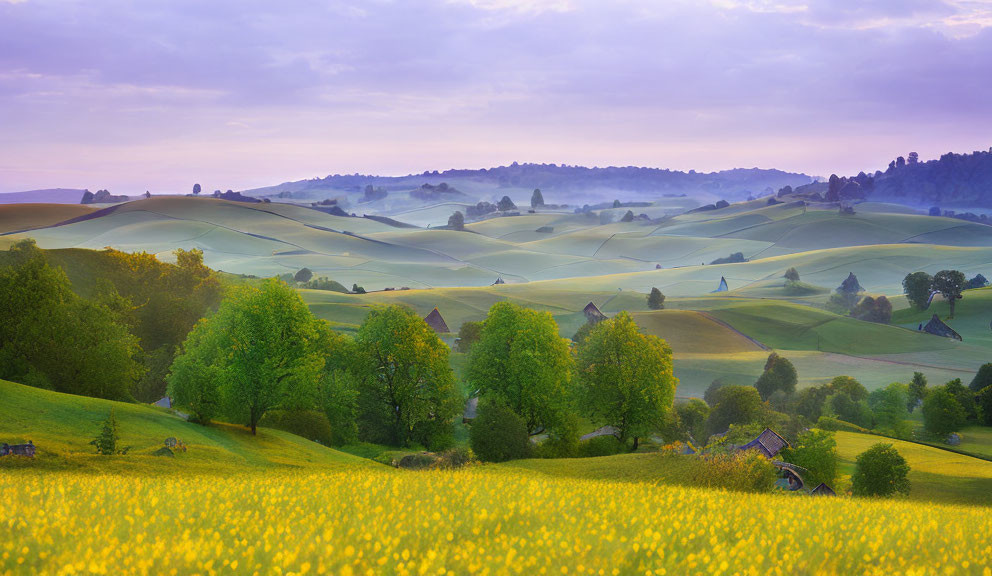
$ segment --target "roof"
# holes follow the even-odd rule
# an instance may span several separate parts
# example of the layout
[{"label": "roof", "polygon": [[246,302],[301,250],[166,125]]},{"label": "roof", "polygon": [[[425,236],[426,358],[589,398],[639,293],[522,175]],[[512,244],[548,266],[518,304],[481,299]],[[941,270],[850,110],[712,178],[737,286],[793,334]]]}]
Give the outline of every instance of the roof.
[{"label": "roof", "polygon": [[728,285],[725,279],[725,277],[721,276],[721,279],[717,289],[715,292],[717,292],[728,291],[729,289]]},{"label": "roof", "polygon": [[446,323],[437,308],[435,307],[430,314],[425,317],[424,320],[435,332],[442,333],[449,333],[450,331]]},{"label": "roof", "polygon": [[172,402],[170,396],[165,396],[152,404],[159,407],[168,408],[172,408]]},{"label": "roof", "polygon": [[934,314],[929,322],[923,327],[923,331],[935,335],[955,339],[960,341],[963,340],[961,336],[944,322],[940,320],[937,314]]},{"label": "roof", "polygon": [[593,302],[589,302],[583,310],[584,313],[588,319],[597,321],[605,319],[606,317]]},{"label": "roof", "polygon": [[739,450],[757,449],[768,458],[771,458],[778,454],[782,449],[789,446],[787,441],[769,428],[765,428],[755,439],[739,448]]},{"label": "roof", "polygon": [[497,280],[492,284],[494,285],[498,285],[505,284],[505,282],[502,278],[501,276],[497,278]]},{"label": "roof", "polygon": [[810,493],[810,495],[819,496],[835,496],[836,494],[829,486],[824,483],[821,483],[813,489]]}]

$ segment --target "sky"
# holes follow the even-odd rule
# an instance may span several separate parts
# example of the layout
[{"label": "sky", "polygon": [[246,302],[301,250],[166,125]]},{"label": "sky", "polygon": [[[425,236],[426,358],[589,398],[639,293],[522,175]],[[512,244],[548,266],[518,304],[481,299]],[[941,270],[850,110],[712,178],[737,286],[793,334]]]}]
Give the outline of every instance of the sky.
[{"label": "sky", "polygon": [[106,189],[122,194],[183,192],[199,181],[205,189],[243,189],[338,173],[398,175],[451,168],[481,168],[518,162],[645,166],[704,171],[743,167],[776,168],[821,176],[882,169],[895,157],[916,150],[924,161],[948,151],[988,150],[992,143],[992,0],[307,0],[0,0],[0,192],[59,187]]}]

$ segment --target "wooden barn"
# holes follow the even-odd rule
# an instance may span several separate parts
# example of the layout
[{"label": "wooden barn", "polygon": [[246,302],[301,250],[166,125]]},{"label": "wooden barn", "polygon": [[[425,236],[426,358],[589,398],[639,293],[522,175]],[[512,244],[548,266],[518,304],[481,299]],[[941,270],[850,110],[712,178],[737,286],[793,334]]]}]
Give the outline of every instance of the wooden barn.
[{"label": "wooden barn", "polygon": [[588,322],[594,324],[606,319],[606,317],[593,302],[589,302],[583,310]]},{"label": "wooden barn", "polygon": [[753,440],[737,449],[741,451],[752,449],[757,450],[769,459],[773,458],[784,448],[789,447],[789,443],[782,437],[767,427]]},{"label": "wooden barn", "polygon": [[436,332],[442,334],[449,333],[450,331],[445,321],[436,307],[423,320]]},{"label": "wooden barn", "polygon": [[923,327],[923,331],[930,334],[958,340],[963,340],[961,336],[949,326],[939,319],[938,315],[934,314],[929,322]]}]

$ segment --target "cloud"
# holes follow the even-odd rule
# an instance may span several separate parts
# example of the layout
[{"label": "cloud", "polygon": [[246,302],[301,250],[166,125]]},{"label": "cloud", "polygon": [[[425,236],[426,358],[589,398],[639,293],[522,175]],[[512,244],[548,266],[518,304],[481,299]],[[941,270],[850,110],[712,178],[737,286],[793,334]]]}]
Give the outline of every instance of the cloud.
[{"label": "cloud", "polygon": [[[913,146],[925,157],[951,149],[987,148],[992,116],[984,99],[992,83],[992,16],[988,3],[971,0],[839,1],[729,0],[698,1],[476,0],[273,2],[266,0],[170,0],[78,2],[39,0],[16,4],[0,1],[0,155],[8,159],[0,172],[2,188],[48,185],[54,150],[73,179],[93,166],[93,189],[114,185],[154,188],[143,181],[154,173],[163,184],[173,181],[155,162],[168,157],[168,167],[224,165],[225,188],[359,169],[386,173],[525,160],[599,164],[630,163],[702,169],[760,165],[823,173],[871,169]],[[262,151],[270,141],[297,151],[272,164]],[[121,157],[120,146],[131,150],[126,166],[96,156]],[[839,152],[825,152],[819,143],[841,143]]]}]

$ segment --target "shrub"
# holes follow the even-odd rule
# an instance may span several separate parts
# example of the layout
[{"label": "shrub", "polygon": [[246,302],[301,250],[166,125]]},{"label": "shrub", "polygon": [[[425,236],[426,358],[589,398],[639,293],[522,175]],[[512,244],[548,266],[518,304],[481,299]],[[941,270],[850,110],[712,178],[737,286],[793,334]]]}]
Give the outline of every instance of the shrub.
[{"label": "shrub", "polygon": [[935,387],[927,394],[922,407],[925,428],[927,432],[943,439],[950,433],[958,431],[966,424],[966,414],[964,409],[954,396],[944,387]]},{"label": "shrub", "polygon": [[398,467],[406,469],[419,470],[435,468],[439,462],[439,458],[435,455],[428,453],[418,453],[414,454],[408,454],[402,457],[398,463]]},{"label": "shrub", "polygon": [[471,426],[470,435],[470,443],[473,451],[481,460],[491,462],[501,462],[514,459],[526,458],[530,455],[531,447],[526,422],[504,403],[497,400],[480,401],[477,415]]},{"label": "shrub", "polygon": [[101,432],[90,444],[95,446],[98,454],[109,455],[126,454],[129,448],[118,449],[120,440],[118,423],[114,409],[111,409],[110,413],[107,419],[103,422]]},{"label": "shrub", "polygon": [[581,457],[595,457],[616,455],[625,450],[625,447],[613,436],[610,435],[606,436],[597,436],[580,442],[578,450]]},{"label": "shrub", "polygon": [[877,443],[857,457],[855,471],[852,477],[852,493],[857,496],[887,496],[897,493],[908,494],[910,490],[908,475],[910,468],[905,460],[891,444],[883,443]]},{"label": "shrub", "polygon": [[438,467],[443,468],[459,468],[469,464],[476,460],[474,453],[468,447],[457,447],[446,450],[439,455]]},{"label": "shrub", "polygon": [[278,410],[267,413],[260,421],[261,426],[267,427],[291,433],[326,446],[334,445],[333,430],[327,417],[324,413],[312,410]]},{"label": "shrub", "polygon": [[547,438],[536,447],[534,455],[539,458],[571,458],[579,455],[579,438],[577,417],[568,415],[557,429],[550,432]]},{"label": "shrub", "polygon": [[828,416],[821,416],[817,422],[817,427],[823,430],[832,431],[840,431],[864,433],[870,433],[870,431],[862,427],[855,424],[840,420],[836,418]]},{"label": "shrub", "polygon": [[655,310],[660,310],[664,308],[665,295],[657,288],[653,286],[647,298],[647,304],[650,309]]},{"label": "shrub", "polygon": [[823,430],[814,430],[801,432],[792,446],[783,451],[782,458],[786,461],[802,467],[810,472],[811,477],[805,479],[808,485],[814,486],[821,482],[833,485],[837,478],[838,456],[836,450],[836,443],[833,433]]}]

